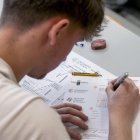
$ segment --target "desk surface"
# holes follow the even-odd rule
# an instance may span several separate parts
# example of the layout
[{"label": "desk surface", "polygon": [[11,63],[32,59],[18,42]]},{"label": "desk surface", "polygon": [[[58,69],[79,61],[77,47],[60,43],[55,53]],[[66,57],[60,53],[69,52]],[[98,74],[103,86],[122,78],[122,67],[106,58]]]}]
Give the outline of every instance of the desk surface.
[{"label": "desk surface", "polygon": [[116,75],[116,76],[120,75],[125,72],[129,72],[130,76],[138,76],[140,77],[140,37],[131,32],[114,21],[113,20],[109,20],[109,21],[103,32],[100,34],[103,35],[99,38],[102,38],[106,40],[107,42],[107,48],[103,50],[91,50],[90,43],[86,43],[86,47],[80,48],[82,47],[74,47],[74,51],[88,59],[112,73]]}]

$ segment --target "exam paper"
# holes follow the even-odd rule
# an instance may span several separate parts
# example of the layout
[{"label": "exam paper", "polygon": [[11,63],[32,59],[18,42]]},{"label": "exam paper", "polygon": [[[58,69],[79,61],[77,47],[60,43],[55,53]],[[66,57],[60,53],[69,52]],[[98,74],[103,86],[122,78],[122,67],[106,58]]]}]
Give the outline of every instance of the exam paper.
[{"label": "exam paper", "polygon": [[[83,112],[87,115],[89,119],[87,123],[87,124],[89,127],[90,128],[86,131],[83,131],[79,129],[77,129],[81,132],[82,138],[83,136],[82,140],[108,140],[109,126],[109,122],[107,104],[107,96],[105,90],[109,81],[113,79],[101,77],[86,77],[72,76],[67,85],[65,88],[66,93],[64,97],[64,102],[67,103],[73,103],[82,106],[83,110]],[[140,109],[139,111],[133,126],[133,140],[139,140],[140,138],[140,132],[139,134],[140,128]],[[130,77],[135,83],[139,88],[140,90],[140,77]]]},{"label": "exam paper", "polygon": [[[140,108],[139,106],[139,110],[134,123],[133,128],[133,140],[140,140]],[[132,79],[139,89],[140,92],[140,77],[131,77],[131,79]]]},{"label": "exam paper", "polygon": [[[42,97],[46,103],[50,105],[54,105],[59,104],[65,102],[72,102],[84,106],[84,110],[83,111],[89,116],[90,116],[89,122],[87,122],[90,128],[88,131],[83,131],[79,130],[82,134],[84,139],[82,140],[107,140],[108,138],[108,117],[107,104],[107,100],[105,92],[106,85],[108,81],[113,79],[117,77],[107,71],[81,56],[74,52],[71,52],[68,56],[66,60],[67,61],[62,62],[58,67],[51,72],[46,75],[44,79],[40,80],[37,80],[26,76],[22,79],[20,83],[21,87],[34,93],[37,94]],[[101,74],[103,76],[104,80],[97,80],[97,76],[95,82],[92,77],[92,80],[87,81],[88,84],[77,81],[76,80],[75,78],[81,78],[79,77],[73,77],[70,72],[86,72],[88,73],[93,72],[97,72]],[[140,113],[138,113],[136,120],[133,127],[133,140],[140,140],[140,132],[139,134],[140,126]],[[78,91],[69,90],[69,93],[67,90],[69,89],[68,85],[73,83],[70,83],[75,80],[75,87],[77,88],[76,84],[85,85],[82,87],[88,90],[84,90],[80,93],[77,93]],[[132,78],[135,83],[139,88],[140,90],[140,77],[132,77]],[[71,92],[72,92],[71,96],[75,97],[75,100],[70,99],[73,97],[68,97]],[[91,77],[84,77],[84,79],[88,78],[90,79]],[[76,98],[77,95],[82,98]],[[87,99],[87,94],[89,94],[89,96]],[[101,96],[96,96],[99,94]],[[93,82],[91,85],[91,81]]]},{"label": "exam paper", "polygon": [[108,134],[109,128],[108,124],[109,124],[107,104],[107,96],[105,90],[107,86],[108,82],[108,80],[101,77],[86,77],[72,76],[66,87],[65,86],[66,93],[64,97],[64,102],[69,103],[73,103],[82,106],[83,110],[83,112],[87,115],[89,119],[87,123],[89,127],[90,128],[86,131],[78,130],[81,131],[82,137],[83,137],[82,140],[108,140]]},{"label": "exam paper", "polygon": [[103,76],[104,77],[114,77],[114,75],[109,72],[98,66],[92,62],[88,60],[83,57],[72,51],[68,56],[66,60],[67,61],[62,62],[58,67],[46,75],[44,79],[40,80],[37,80],[26,76],[21,80],[20,85],[25,89],[29,90],[34,93],[37,94],[42,97],[47,104],[52,105],[58,104],[63,102],[63,100],[65,92],[63,89],[64,86],[67,85],[68,80],[71,76],[71,73],[74,72],[83,72],[92,73],[97,72]]}]

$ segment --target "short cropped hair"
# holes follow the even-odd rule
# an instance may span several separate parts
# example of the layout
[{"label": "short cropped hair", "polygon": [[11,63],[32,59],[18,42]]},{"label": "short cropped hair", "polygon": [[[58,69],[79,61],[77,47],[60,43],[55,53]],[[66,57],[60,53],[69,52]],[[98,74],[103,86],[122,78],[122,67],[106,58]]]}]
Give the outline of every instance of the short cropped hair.
[{"label": "short cropped hair", "polygon": [[16,25],[22,29],[28,29],[36,25],[55,16],[59,16],[60,15],[65,16],[75,23],[76,24],[80,26],[87,31],[87,35],[92,35],[91,34],[96,36],[101,30],[101,25],[104,18],[104,8],[102,0],[4,0],[3,8],[0,23],[1,26],[5,25],[10,24]]}]

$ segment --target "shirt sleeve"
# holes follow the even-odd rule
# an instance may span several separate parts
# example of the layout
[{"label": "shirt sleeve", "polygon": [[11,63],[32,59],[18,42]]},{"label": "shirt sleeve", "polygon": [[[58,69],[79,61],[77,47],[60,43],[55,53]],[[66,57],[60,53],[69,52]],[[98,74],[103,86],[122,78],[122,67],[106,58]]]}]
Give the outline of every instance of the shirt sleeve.
[{"label": "shirt sleeve", "polygon": [[7,140],[53,140],[70,140],[69,136],[61,120],[59,115],[45,103],[43,101],[41,98],[32,98],[34,99],[25,102],[25,104],[23,101],[21,105],[17,104],[17,109],[16,107],[11,110],[9,110],[9,114],[7,114],[7,117],[3,118],[0,128],[0,139]]}]

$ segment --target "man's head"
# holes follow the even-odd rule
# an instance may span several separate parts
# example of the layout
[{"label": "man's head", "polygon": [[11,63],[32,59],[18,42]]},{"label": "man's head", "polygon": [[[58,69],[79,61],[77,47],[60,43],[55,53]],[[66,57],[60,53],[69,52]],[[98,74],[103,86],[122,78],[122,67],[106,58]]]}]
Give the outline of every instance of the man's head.
[{"label": "man's head", "polygon": [[[39,62],[35,64],[29,72],[29,74],[37,78],[39,78],[41,74],[43,75],[52,69],[60,63],[66,56],[70,51],[75,43],[81,39],[85,38],[89,38],[94,35],[97,35],[101,29],[101,24],[103,20],[104,16],[104,12],[103,7],[102,0],[4,0],[4,5],[1,18],[0,23],[1,28],[6,27],[15,27],[22,33],[23,31],[22,37],[21,34],[18,40],[22,40],[23,36],[26,38],[26,42],[31,41],[30,37],[32,34],[32,38],[36,38],[34,41],[34,49],[33,53],[36,58]],[[41,39],[40,45],[45,46],[41,51],[39,49],[37,54],[34,53],[36,48],[35,47]],[[33,71],[36,69],[35,74]],[[29,46],[33,46],[33,42],[31,45]],[[38,54],[42,53],[42,56]],[[45,64],[47,68],[45,68]],[[32,61],[32,56],[31,59]]]},{"label": "man's head", "polygon": [[103,19],[104,15],[102,0],[4,0],[4,5],[1,20],[1,25],[12,24],[16,24],[19,28],[23,29],[27,29],[33,27],[33,26],[38,24],[55,16],[63,15],[79,26],[85,29],[86,30],[88,35],[92,35],[97,33],[100,31],[101,23]]}]

